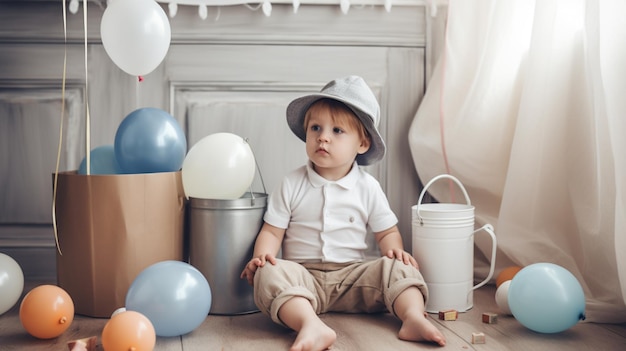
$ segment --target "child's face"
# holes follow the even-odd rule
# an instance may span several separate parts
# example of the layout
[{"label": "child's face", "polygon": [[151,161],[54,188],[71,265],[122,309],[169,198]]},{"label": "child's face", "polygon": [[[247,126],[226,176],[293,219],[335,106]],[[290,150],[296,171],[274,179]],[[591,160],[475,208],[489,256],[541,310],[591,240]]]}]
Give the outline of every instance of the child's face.
[{"label": "child's face", "polygon": [[356,128],[352,127],[346,122],[341,123],[341,119],[333,120],[331,113],[329,109],[318,109],[315,113],[311,114],[306,127],[306,151],[309,158],[314,165],[315,171],[326,179],[336,180],[346,175],[350,170],[357,155],[366,152],[369,148],[369,144],[367,140],[362,140]]}]

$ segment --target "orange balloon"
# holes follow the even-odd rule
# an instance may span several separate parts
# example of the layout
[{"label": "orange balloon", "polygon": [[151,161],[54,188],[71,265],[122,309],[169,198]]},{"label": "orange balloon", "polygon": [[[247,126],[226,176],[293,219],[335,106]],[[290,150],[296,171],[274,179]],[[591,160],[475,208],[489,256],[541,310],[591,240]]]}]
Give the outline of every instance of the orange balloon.
[{"label": "orange balloon", "polygon": [[27,293],[21,303],[19,313],[21,323],[28,333],[37,338],[42,339],[48,339],[57,337],[66,331],[71,324],[74,318],[74,305],[72,300],[68,293],[60,287],[53,285],[40,285]]},{"label": "orange balloon", "polygon": [[155,330],[149,319],[139,312],[133,311],[124,311],[113,316],[106,324],[102,333],[102,344],[105,351],[152,351],[156,343],[156,337]]},{"label": "orange balloon", "polygon": [[500,272],[496,279],[496,287],[498,287],[503,283],[508,280],[512,280],[515,275],[523,268],[519,266],[512,266],[504,269]]}]

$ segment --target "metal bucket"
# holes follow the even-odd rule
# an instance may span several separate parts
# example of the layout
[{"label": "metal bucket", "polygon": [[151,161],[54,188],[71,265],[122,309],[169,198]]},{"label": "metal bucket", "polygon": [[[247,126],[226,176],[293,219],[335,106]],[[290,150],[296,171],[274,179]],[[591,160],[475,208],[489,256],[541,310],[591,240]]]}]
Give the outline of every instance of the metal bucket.
[{"label": "metal bucket", "polygon": [[204,274],[211,288],[212,294],[212,305],[209,313],[228,315],[244,314],[258,311],[254,302],[253,289],[245,279],[240,279],[240,274],[248,261],[252,256],[255,239],[262,225],[267,201],[267,194],[263,193],[249,192],[239,199],[227,200],[190,198],[189,263],[195,267]]}]

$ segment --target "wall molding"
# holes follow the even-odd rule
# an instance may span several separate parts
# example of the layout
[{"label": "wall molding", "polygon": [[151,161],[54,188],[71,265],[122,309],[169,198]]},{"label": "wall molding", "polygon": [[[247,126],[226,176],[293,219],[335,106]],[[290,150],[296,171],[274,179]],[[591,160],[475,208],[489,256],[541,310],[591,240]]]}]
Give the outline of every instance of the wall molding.
[{"label": "wall molding", "polygon": [[[191,6],[181,7],[175,17],[170,19],[172,35],[171,44],[254,44],[291,45],[295,44],[316,45],[352,45],[424,47],[426,42],[425,22],[430,20],[426,10],[423,6],[404,7],[399,11],[387,12],[381,7],[356,7],[346,16],[334,6],[310,6],[294,14],[291,5],[278,4],[274,7],[272,16],[266,17],[248,10],[242,10],[242,6],[228,6],[220,7],[219,19],[209,17],[205,21],[197,16],[197,11]],[[85,26],[82,16],[75,14],[67,17],[67,40],[63,28],[62,7],[56,2],[41,2],[23,1],[7,2],[1,1],[0,6],[0,43],[57,43],[82,44],[85,40]],[[105,9],[99,6],[88,7],[87,26],[87,43],[92,44],[101,44],[100,35],[100,21]],[[15,13],[28,13],[17,17]]]}]

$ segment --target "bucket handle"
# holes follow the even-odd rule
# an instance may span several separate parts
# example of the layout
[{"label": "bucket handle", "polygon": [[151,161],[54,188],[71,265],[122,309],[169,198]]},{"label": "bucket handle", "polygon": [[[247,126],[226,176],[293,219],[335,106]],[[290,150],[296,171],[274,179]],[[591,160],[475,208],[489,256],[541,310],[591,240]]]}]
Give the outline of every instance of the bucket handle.
[{"label": "bucket handle", "polygon": [[423,220],[420,214],[420,206],[422,203],[423,198],[428,189],[432,184],[438,180],[443,178],[447,178],[455,182],[459,187],[462,191],[468,206],[472,204],[466,190],[460,181],[455,177],[451,175],[447,174],[440,174],[429,181],[424,187],[419,197],[418,202],[416,208],[417,217],[419,221],[420,225],[423,225]]},{"label": "bucket handle", "polygon": [[[267,193],[266,187],[263,178],[257,159],[251,146],[250,148],[254,157],[255,165],[259,175],[263,189],[264,193]],[[251,206],[255,206],[255,198],[254,193],[252,190],[252,182],[249,187],[249,191],[251,196]],[[248,138],[244,138],[244,142],[248,144],[249,144],[249,140]]]}]

